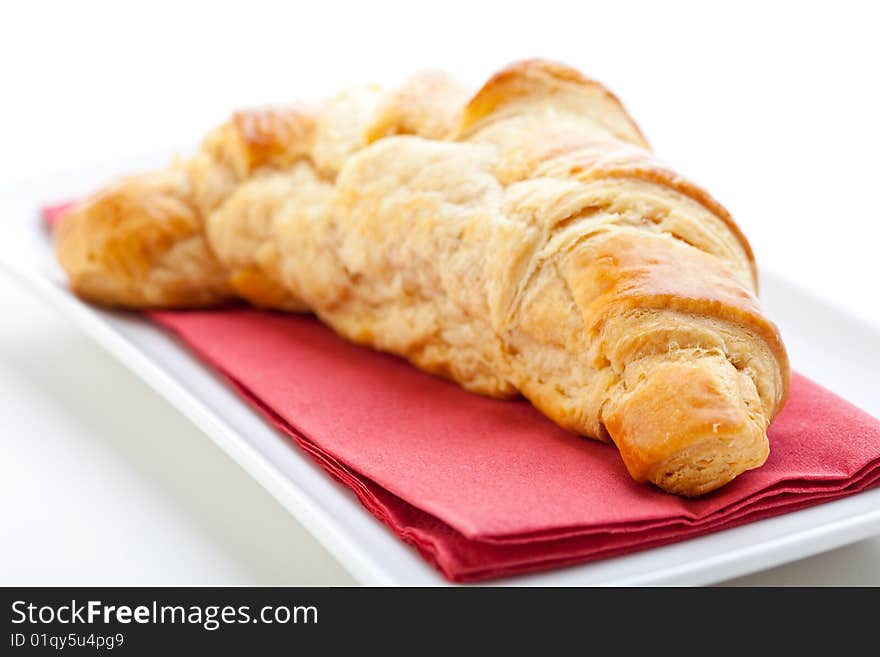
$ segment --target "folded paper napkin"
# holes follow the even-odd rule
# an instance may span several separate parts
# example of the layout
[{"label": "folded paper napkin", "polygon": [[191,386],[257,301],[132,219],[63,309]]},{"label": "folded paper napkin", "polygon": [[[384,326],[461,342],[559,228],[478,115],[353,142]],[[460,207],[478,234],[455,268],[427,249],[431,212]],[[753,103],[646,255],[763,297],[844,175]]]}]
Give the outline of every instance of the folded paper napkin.
[{"label": "folded paper napkin", "polygon": [[[241,306],[209,311],[151,312],[149,318],[176,334],[190,348],[228,379],[238,392],[340,482],[353,490],[365,507],[453,581],[471,581],[589,561],[682,540],[810,506],[864,490],[880,480],[880,422],[801,375],[794,374],[788,404],[770,427],[771,454],[766,464],[702,499],[686,500],[631,481],[614,447],[571,435],[542,416],[525,401],[496,401],[468,393],[454,384],[423,373],[401,359],[350,344],[311,317],[262,312]],[[64,207],[44,210],[49,223]]]}]

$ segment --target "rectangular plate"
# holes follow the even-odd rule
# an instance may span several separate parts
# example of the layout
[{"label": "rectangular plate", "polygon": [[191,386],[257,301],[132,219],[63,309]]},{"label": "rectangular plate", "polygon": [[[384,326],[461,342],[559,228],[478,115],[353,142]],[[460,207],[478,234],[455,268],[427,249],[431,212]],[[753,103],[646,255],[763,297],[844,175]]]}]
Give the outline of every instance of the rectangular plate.
[{"label": "rectangular plate", "polygon": [[[170,157],[162,154],[53,176],[4,189],[1,203],[4,235],[0,241],[0,263],[128,367],[189,418],[287,508],[358,581],[372,585],[442,585],[448,582],[361,506],[351,492],[330,479],[315,463],[242,401],[225,382],[165,332],[137,316],[97,309],[80,302],[67,291],[63,276],[52,256],[49,240],[38,219],[39,206],[80,196],[116,174],[163,165]],[[494,580],[489,584],[532,585],[610,585],[709,584],[805,557],[880,533],[880,488],[837,501],[690,540],[625,556],[540,573]],[[762,274],[762,299],[768,314],[779,324],[795,368],[876,416],[880,415],[876,373],[880,370],[880,331],[835,309],[766,270]]]}]

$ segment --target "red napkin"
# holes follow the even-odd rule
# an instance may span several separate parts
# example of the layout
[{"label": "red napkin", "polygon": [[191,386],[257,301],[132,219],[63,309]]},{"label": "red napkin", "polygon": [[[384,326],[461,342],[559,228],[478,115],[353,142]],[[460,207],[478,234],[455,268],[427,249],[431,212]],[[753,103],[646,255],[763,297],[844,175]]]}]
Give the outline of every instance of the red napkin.
[{"label": "red napkin", "polygon": [[[574,436],[558,428],[524,401],[495,401],[467,393],[452,383],[424,374],[401,359],[349,344],[311,317],[279,315],[242,307],[222,310],[148,313],[154,321],[176,333],[183,342],[229,379],[243,397],[320,463],[330,474],[355,492],[363,504],[451,580],[470,581],[588,561],[669,543],[806,507],[866,489],[880,479],[880,422],[802,376],[794,375],[788,404],[770,428],[771,456],[763,468],[744,474],[719,491],[697,500],[686,500],[631,481],[614,447]],[[59,211],[50,207],[43,213],[49,222]]]}]

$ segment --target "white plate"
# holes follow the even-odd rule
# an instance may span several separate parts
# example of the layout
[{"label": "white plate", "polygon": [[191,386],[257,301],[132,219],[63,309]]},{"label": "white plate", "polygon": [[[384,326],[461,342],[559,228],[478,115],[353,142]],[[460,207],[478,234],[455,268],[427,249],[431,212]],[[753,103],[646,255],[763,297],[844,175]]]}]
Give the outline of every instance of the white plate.
[{"label": "white plate", "polygon": [[[377,585],[443,585],[447,581],[359,504],[352,493],[330,479],[310,458],[269,425],[209,369],[165,333],[148,322],[135,317],[93,308],[77,300],[68,293],[37,217],[40,205],[81,195],[116,173],[156,166],[168,160],[167,154],[57,175],[7,189],[1,202],[4,234],[0,240],[0,264],[42,296],[187,416],[284,505],[361,583]],[[830,503],[686,541],[629,555],[542,573],[495,580],[489,583],[525,585],[647,584],[708,584],[760,570],[827,550],[880,533],[880,488]],[[763,272],[763,301],[769,315],[779,324],[795,368],[875,415],[880,415],[880,331],[828,306],[772,273]]]}]

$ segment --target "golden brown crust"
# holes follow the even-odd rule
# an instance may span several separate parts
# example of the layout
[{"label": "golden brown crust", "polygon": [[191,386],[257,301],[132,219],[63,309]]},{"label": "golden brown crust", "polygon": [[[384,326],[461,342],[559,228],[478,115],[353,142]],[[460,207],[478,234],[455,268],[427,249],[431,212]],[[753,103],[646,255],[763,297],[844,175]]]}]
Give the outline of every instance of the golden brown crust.
[{"label": "golden brown crust", "polygon": [[[768,453],[765,417],[773,417],[782,404],[789,384],[787,358],[777,327],[761,314],[755,294],[718,258],[667,237],[623,230],[595,237],[571,258],[569,284],[588,333],[598,336],[607,321],[622,323],[621,330],[645,334],[645,327],[624,319],[634,312],[674,312],[680,317],[699,317],[727,327],[767,349],[779,373],[759,378],[761,387],[740,369],[748,367],[726,346],[702,338],[695,347],[685,342],[686,333],[680,330],[665,334],[672,325],[668,320],[662,327],[665,336],[650,350],[639,344],[638,352],[627,355],[622,381],[634,378],[627,368],[640,371],[634,382],[624,383],[604,400],[600,420],[619,449],[629,471],[638,481],[650,480],[678,494],[695,495],[714,489],[742,472],[763,463]],[[614,345],[616,349],[635,349],[629,339],[619,335]],[[754,346],[750,353],[761,353]]]},{"label": "golden brown crust", "polygon": [[446,139],[451,130],[459,122],[463,107],[469,93],[468,89],[446,73],[439,71],[422,71],[412,76],[398,89],[385,95],[374,113],[365,133],[366,142],[370,143],[389,136],[398,135],[416,135],[431,139]]},{"label": "golden brown crust", "polygon": [[227,286],[225,271],[207,246],[200,217],[196,209],[188,202],[189,192],[186,177],[175,170],[131,177],[107,188],[68,212],[60,223],[56,235],[56,251],[59,261],[68,274],[72,289],[82,297],[105,305],[129,307],[193,307],[215,305],[233,297]]},{"label": "golden brown crust", "polygon": [[[686,313],[697,313],[746,328],[761,337],[779,361],[786,364],[786,354],[777,327],[761,314],[756,295],[732,274],[730,270],[722,261],[699,250],[662,237],[648,237],[641,233],[620,231],[590,242],[594,248],[579,253],[574,265],[580,272],[579,285],[573,292],[589,329],[611,312],[623,312],[631,308],[652,309],[671,309]],[[581,285],[590,291],[580,295]]]},{"label": "golden brown crust", "polygon": [[563,107],[592,114],[617,138],[649,149],[648,143],[617,97],[601,84],[585,76],[575,69],[555,62],[539,59],[529,59],[512,63],[492,76],[465,107],[458,130],[460,136],[466,135],[489,116],[497,116],[505,106],[533,101],[537,99],[551,103],[556,107]]},{"label": "golden brown crust", "polygon": [[583,169],[571,171],[573,176],[582,180],[593,178],[628,178],[644,180],[674,189],[696,201],[725,223],[727,227],[739,243],[749,262],[753,285],[756,291],[758,286],[758,273],[751,245],[728,211],[705,190],[668,169],[660,167],[652,162],[641,162],[630,166],[594,167],[588,172]]},{"label": "golden brown crust", "polygon": [[661,360],[635,391],[622,396],[605,417],[607,429],[614,440],[631,475],[638,481],[652,481],[669,491],[688,496],[700,495],[728,482],[740,473],[763,464],[770,452],[763,422],[750,409],[749,404],[757,405],[757,396],[746,380],[739,380],[730,364],[719,359],[689,361]]},{"label": "golden brown crust", "polygon": [[286,168],[310,154],[316,130],[314,112],[295,106],[247,110],[235,113],[230,120],[207,135],[202,144],[201,152],[210,159],[212,166],[229,169],[238,181],[244,180],[260,167]]},{"label": "golden brown crust", "polygon": [[529,59],[512,65],[491,78],[469,102],[458,84],[437,73],[420,74],[392,92],[362,86],[342,93],[314,113],[295,109],[241,113],[209,135],[198,154],[164,172],[133,178],[96,195],[63,220],[58,239],[58,256],[78,294],[94,301],[131,307],[205,305],[236,295],[255,305],[289,311],[310,310],[348,339],[403,356],[425,370],[451,378],[469,390],[504,399],[521,393],[561,427],[616,444],[632,477],[681,495],[698,495],[714,489],[767,459],[767,426],[784,403],[789,381],[787,357],[777,329],[759,310],[753,251],[727,211],[706,192],[659,163],[620,102],[601,85],[560,64]]},{"label": "golden brown crust", "polygon": [[293,108],[240,111],[234,114],[232,123],[242,142],[248,159],[249,172],[260,166],[270,165],[278,168],[283,168],[308,155],[311,146],[310,142],[314,128],[314,117],[309,113]]}]

